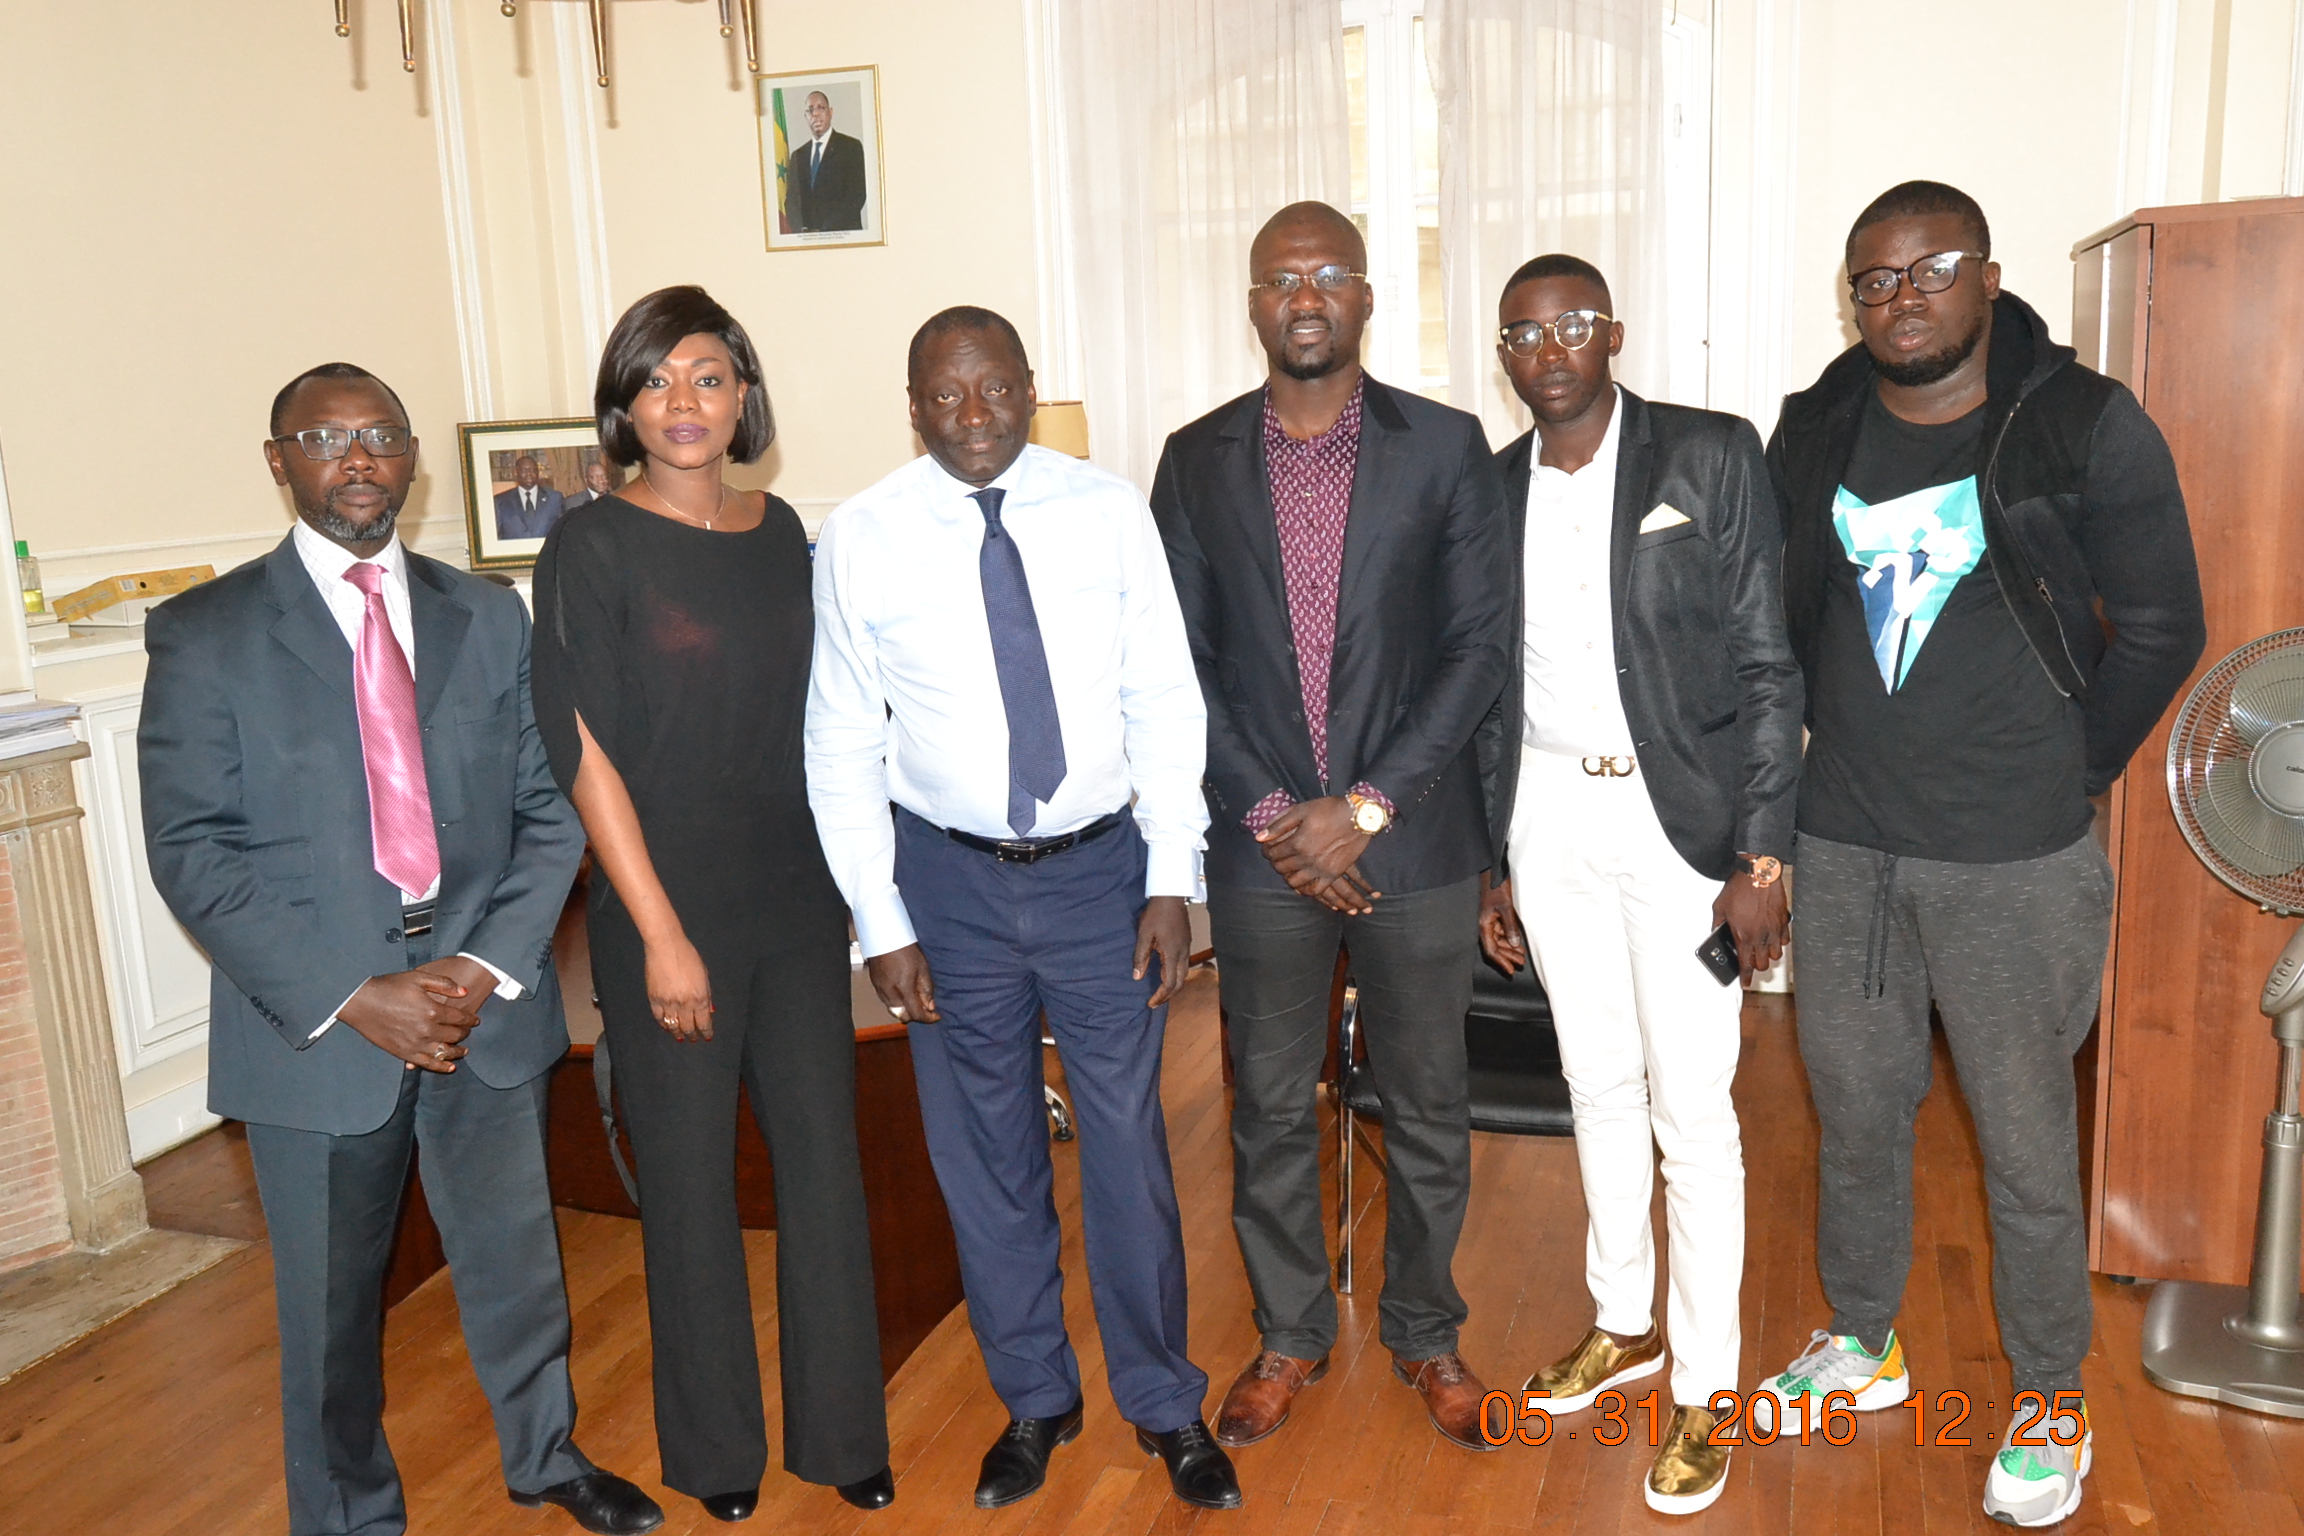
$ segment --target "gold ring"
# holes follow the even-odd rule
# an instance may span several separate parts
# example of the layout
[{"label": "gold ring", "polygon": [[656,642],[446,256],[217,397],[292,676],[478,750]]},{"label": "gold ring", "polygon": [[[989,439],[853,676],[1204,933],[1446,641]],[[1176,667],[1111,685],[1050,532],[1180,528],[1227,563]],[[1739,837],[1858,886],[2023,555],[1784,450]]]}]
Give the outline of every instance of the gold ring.
[{"label": "gold ring", "polygon": [[447,1051],[445,1046],[437,1046],[434,1053],[435,1060],[443,1060],[447,1059]]}]

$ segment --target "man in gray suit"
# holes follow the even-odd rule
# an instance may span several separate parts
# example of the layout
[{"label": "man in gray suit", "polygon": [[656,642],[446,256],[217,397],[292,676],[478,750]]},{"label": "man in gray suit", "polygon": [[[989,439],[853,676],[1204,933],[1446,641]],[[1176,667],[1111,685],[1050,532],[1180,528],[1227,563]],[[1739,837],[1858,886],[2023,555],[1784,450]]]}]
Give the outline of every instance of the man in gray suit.
[{"label": "man in gray suit", "polygon": [[245,1122],[273,1251],[281,1346],[284,1449],[291,1536],[393,1536],[407,1525],[400,1480],[382,1432],[381,1291],[413,1147],[421,1143],[426,1196],[450,1264],[469,1352],[494,1413],[507,1489],[517,1504],[558,1503],[595,1533],[641,1533],[662,1523],[661,1509],[634,1485],[594,1467],[574,1445],[568,1309],[544,1160],[547,1071],[568,1046],[550,940],[585,841],[573,810],[554,786],[530,708],[526,611],[514,594],[403,548],[393,529],[415,472],[417,446],[397,396],[361,368],[331,363],[293,380],[275,399],[265,457],[301,519],[275,551],[152,612],[138,758],[151,873],[164,900],[212,960],[210,1109]]},{"label": "man in gray suit", "polygon": [[494,501],[498,538],[505,539],[543,538],[565,513],[565,499],[560,491],[540,483],[540,468],[533,456],[521,455],[515,462],[515,485],[496,495]]},{"label": "man in gray suit", "polygon": [[581,507],[604,499],[616,493],[618,484],[604,460],[595,459],[584,467],[585,489],[569,494],[564,501],[564,511],[571,512]]}]

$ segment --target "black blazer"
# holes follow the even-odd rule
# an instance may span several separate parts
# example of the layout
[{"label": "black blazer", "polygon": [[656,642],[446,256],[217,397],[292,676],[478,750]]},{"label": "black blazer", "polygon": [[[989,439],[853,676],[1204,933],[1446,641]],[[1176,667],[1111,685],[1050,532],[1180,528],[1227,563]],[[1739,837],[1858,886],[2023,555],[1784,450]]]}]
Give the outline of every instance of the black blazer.
[{"label": "black blazer", "polygon": [[866,189],[864,156],[860,140],[835,130],[827,135],[822,162],[811,179],[809,164],[812,140],[790,147],[786,164],[785,209],[793,230],[802,232],[862,230]]},{"label": "black blazer", "polygon": [[[262,558],[157,606],[146,621],[149,662],[137,745],[151,877],[168,906],[212,960],[209,1108],[226,1117],[335,1134],[365,1134],[388,1119],[400,1092],[404,1065],[340,1022],[315,1041],[309,1035],[371,975],[405,970],[400,894],[375,869],[350,650],[290,539]],[[488,999],[463,1064],[494,1088],[517,1086],[547,1069],[568,1047],[550,941],[586,841],[573,809],[552,780],[529,700],[529,619],[515,593],[412,552],[408,555],[417,701],[442,865],[433,953],[473,952],[500,967],[528,990],[519,1000]]]},{"label": "black blazer", "polygon": [[[1725,881],[1738,851],[1789,859],[1803,741],[1804,683],[1786,635],[1781,585],[1782,515],[1756,430],[1739,416],[1646,401],[1623,390],[1610,557],[1610,591],[1620,696],[1651,802],[1673,846],[1698,874]],[[1482,730],[1482,767],[1508,830],[1516,788],[1526,674],[1515,664],[1500,708]],[[1533,430],[1497,455],[1509,512],[1513,573],[1523,578],[1531,459],[1536,449]],[[1639,525],[1663,505],[1689,520],[1643,534]]]},{"label": "black blazer", "polygon": [[1318,778],[1302,698],[1262,438],[1263,389],[1238,397],[1169,437],[1150,501],[1166,547],[1209,716],[1207,878],[1219,884],[1286,889],[1240,818],[1277,787],[1298,801],[1338,793],[1365,779],[1395,801],[1397,822],[1370,844],[1360,866],[1381,893],[1405,893],[1452,884],[1491,866],[1497,851],[1472,738],[1512,670],[1514,585],[1501,492],[1478,418],[1383,385],[1367,379],[1358,456],[1343,552],[1328,715],[1329,779]]}]

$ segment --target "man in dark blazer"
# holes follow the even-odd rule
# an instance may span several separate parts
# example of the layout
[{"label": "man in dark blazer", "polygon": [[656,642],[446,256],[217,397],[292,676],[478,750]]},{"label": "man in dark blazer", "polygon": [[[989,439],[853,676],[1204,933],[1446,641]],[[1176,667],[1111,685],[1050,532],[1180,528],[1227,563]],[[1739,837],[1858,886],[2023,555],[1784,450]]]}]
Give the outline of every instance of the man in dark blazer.
[{"label": "man in dark blazer", "polygon": [[522,455],[515,461],[515,486],[496,494],[494,501],[498,538],[505,539],[543,538],[565,512],[565,499],[560,491],[540,483],[540,467],[532,456]]},{"label": "man in dark blazer", "polygon": [[791,147],[786,164],[785,210],[792,229],[797,232],[845,231],[862,230],[866,190],[864,149],[858,139],[832,129],[832,110],[828,99],[822,91],[811,91],[806,100],[805,113],[811,137]]},{"label": "man in dark blazer", "polygon": [[1296,1392],[1321,1375],[1338,1327],[1320,1203],[1315,1090],[1327,1047],[1330,980],[1340,944],[1349,944],[1374,1071],[1386,1104],[1388,1227],[1380,1336],[1446,1438],[1479,1450],[1482,1387],[1456,1352],[1465,1306],[1450,1272],[1469,1187],[1469,1122],[1463,1020],[1469,1004],[1481,877],[1497,856],[1473,738],[1507,681],[1514,587],[1498,482],[1478,419],[1364,377],[1357,353],[1371,305],[1363,240],[1347,217],[1320,203],[1298,203],[1273,216],[1252,245],[1249,312],[1271,364],[1267,384],[1174,433],[1166,446],[1152,495],[1208,707],[1209,905],[1236,1070],[1234,1224],[1254,1292],[1263,1348],[1225,1398],[1217,1438],[1241,1446],[1278,1429]]},{"label": "man in dark blazer", "polygon": [[[1510,876],[1483,900],[1483,944],[1506,971],[1534,958],[1553,1008],[1588,1214],[1585,1272],[1598,1319],[1573,1348],[1526,1383],[1564,1413],[1663,1368],[1669,1331],[1673,1420],[1645,1483],[1651,1508],[1692,1514],[1724,1489],[1729,1448],[1711,1443],[1713,1394],[1737,1391],[1745,1208],[1740,1129],[1730,1091],[1740,1050],[1741,989],[1708,973],[1694,951],[1719,923],[1730,926],[1743,979],[1775,963],[1789,921],[1784,887],[1801,753],[1802,681],[1785,633],[1779,567],[1782,522],[1756,431],[1737,416],[1647,402],[1610,379],[1624,333],[1603,274],[1577,257],[1550,254],[1516,271],[1500,299],[1499,359],[1537,424],[1498,456],[1520,577],[1521,661],[1484,736],[1483,758],[1509,825]],[[1668,1330],[1655,1326],[1651,1186],[1661,1148],[1670,1239]]]},{"label": "man in dark blazer", "polygon": [[293,380],[275,399],[266,459],[298,508],[299,525],[271,554],[165,603],[151,613],[138,760],[150,867],[159,893],[212,960],[210,1109],[245,1122],[276,1269],[288,1510],[292,1536],[389,1536],[406,1528],[401,1480],[382,1433],[381,1291],[413,1147],[422,1144],[425,1190],[455,1281],[469,1353],[493,1409],[508,1494],[520,1505],[561,1504],[592,1532],[642,1533],[662,1523],[660,1508],[633,1484],[594,1467],[574,1444],[568,1309],[543,1154],[547,1071],[568,1047],[550,940],[585,841],[574,812],[553,784],[530,708],[528,622],[516,595],[404,549],[393,530],[416,468],[416,444],[397,396],[363,369],[331,363]]}]

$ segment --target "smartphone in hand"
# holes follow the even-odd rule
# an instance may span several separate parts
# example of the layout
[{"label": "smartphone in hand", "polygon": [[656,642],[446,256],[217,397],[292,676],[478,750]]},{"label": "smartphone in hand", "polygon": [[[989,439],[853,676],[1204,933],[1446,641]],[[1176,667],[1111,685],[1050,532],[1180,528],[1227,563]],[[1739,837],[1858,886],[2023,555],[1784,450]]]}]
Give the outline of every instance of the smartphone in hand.
[{"label": "smartphone in hand", "polygon": [[1729,925],[1724,922],[1710,934],[1696,952],[1697,958],[1722,986],[1733,985],[1740,980],[1742,968],[1733,933]]}]

